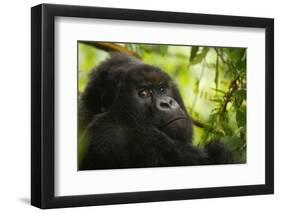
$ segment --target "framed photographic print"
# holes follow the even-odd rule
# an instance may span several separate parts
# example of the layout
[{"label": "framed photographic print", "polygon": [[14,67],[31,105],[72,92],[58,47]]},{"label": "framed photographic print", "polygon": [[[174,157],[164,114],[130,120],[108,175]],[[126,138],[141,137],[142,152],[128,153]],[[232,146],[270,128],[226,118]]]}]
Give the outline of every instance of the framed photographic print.
[{"label": "framed photographic print", "polygon": [[43,4],[31,8],[31,58],[32,120],[31,157],[31,204],[40,208],[51,208],[144,202],[266,194],[274,193],[274,154],[273,150],[274,132],[274,20],[267,18],[260,18],[154,11]]}]

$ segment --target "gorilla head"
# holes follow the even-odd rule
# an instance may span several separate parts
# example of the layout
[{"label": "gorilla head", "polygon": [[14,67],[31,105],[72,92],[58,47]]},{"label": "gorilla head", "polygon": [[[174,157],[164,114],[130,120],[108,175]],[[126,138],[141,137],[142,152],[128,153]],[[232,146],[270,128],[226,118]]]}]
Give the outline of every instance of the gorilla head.
[{"label": "gorilla head", "polygon": [[114,54],[111,58],[102,64],[92,72],[90,81],[82,96],[79,113],[80,126],[84,128],[91,120],[93,115],[112,110],[116,112],[121,113],[126,117],[131,117],[136,122],[144,124],[151,124],[165,132],[171,137],[178,140],[182,140],[187,142],[191,142],[193,132],[190,118],[187,113],[183,102],[179,92],[176,86],[169,76],[160,69],[150,65],[144,64],[135,58],[122,54]]},{"label": "gorilla head", "polygon": [[158,68],[145,64],[139,63],[127,70],[126,74],[117,86],[117,92],[112,107],[125,114],[133,118],[134,121],[139,124],[145,124],[150,125],[164,132],[172,138],[175,139],[185,141],[191,141],[192,135],[192,128],[190,119],[185,109],[183,102],[175,85],[167,74]]},{"label": "gorilla head", "polygon": [[[138,60],[123,54],[115,54],[92,72],[87,86],[80,99],[79,118],[79,130],[86,131],[88,147],[79,166],[79,169],[131,168],[142,167],[189,165],[196,165],[214,163],[230,163],[230,156],[221,145],[217,146],[215,145],[211,146],[214,151],[210,152],[206,149],[200,149],[192,145],[193,130],[192,129],[192,122],[186,110],[179,92],[175,84],[167,74],[157,67],[145,64]],[[228,159],[223,159],[217,156],[216,159],[220,159],[220,162],[213,162],[208,153],[220,153]],[[216,152],[216,147],[220,147],[221,152]]]}]

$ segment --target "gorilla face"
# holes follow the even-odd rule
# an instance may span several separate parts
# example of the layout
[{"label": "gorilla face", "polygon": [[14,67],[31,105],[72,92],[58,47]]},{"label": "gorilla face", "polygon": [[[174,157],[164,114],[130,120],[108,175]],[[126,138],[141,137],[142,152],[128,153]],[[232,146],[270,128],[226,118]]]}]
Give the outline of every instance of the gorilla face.
[{"label": "gorilla face", "polygon": [[128,71],[123,81],[120,82],[119,89],[120,87],[119,94],[115,100],[114,108],[118,108],[122,111],[132,116],[134,120],[140,124],[145,124],[154,126],[174,139],[175,137],[179,140],[185,140],[190,136],[192,129],[190,120],[182,103],[179,103],[174,96],[175,91],[178,93],[177,89],[169,76],[158,68],[149,65],[139,64]]}]

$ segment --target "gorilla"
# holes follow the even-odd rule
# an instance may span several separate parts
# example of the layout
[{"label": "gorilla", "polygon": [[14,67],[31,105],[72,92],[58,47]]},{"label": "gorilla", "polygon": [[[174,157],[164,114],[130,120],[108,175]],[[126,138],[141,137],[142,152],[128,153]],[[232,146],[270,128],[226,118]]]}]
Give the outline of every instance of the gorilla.
[{"label": "gorilla", "polygon": [[193,138],[193,123],[186,109],[178,89],[170,77],[158,67],[148,65],[137,59],[121,53],[116,53],[91,72],[89,80],[87,85],[79,100],[79,132],[83,132],[83,140],[78,142],[84,144],[84,152],[79,154],[79,170],[130,168],[159,167],[178,166],[224,164],[235,163],[232,151],[222,143],[218,141],[209,142],[205,148],[198,148],[192,144]]}]

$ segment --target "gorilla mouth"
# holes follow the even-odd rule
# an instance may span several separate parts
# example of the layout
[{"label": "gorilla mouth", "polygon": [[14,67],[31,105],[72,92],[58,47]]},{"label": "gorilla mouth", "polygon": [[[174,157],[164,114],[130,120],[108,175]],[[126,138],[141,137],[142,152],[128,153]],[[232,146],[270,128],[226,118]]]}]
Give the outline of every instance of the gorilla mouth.
[{"label": "gorilla mouth", "polygon": [[179,120],[185,120],[188,118],[184,117],[177,117],[173,119],[164,124],[165,125],[160,126],[160,128],[166,127],[167,126],[174,122],[175,122]]}]

